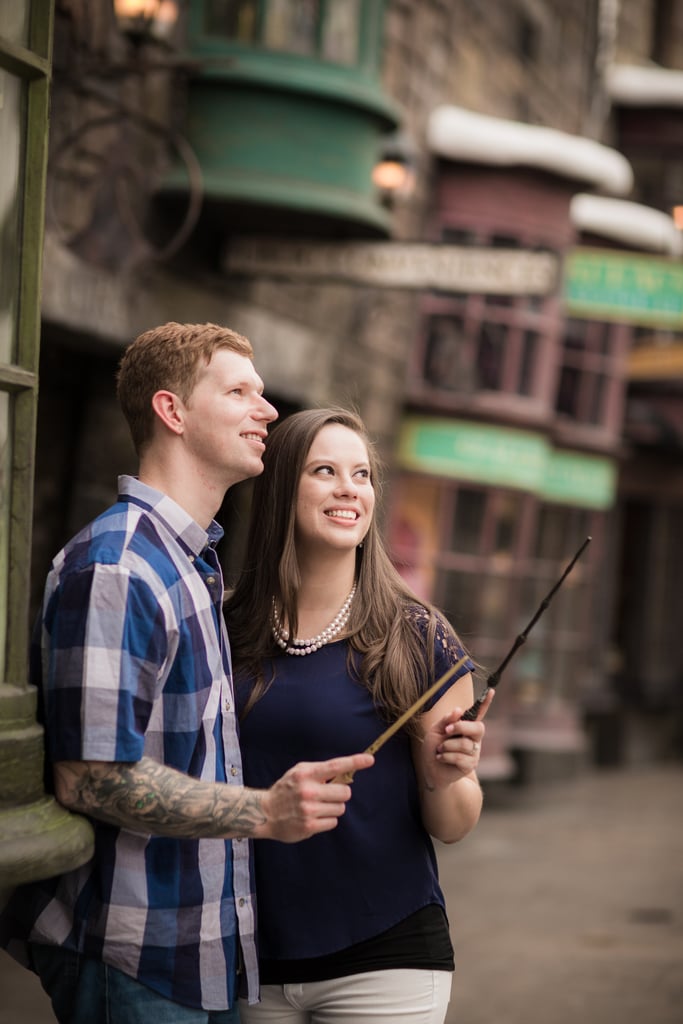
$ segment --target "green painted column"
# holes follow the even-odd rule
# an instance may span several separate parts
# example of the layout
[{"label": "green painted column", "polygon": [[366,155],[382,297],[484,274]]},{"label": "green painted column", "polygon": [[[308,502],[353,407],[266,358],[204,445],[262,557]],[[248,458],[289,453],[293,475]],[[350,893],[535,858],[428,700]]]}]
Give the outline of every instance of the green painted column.
[{"label": "green painted column", "polygon": [[58,874],[90,859],[93,849],[92,827],[85,819],[70,814],[44,791],[44,758],[43,731],[36,719],[37,692],[27,681],[29,577],[40,328],[40,296],[54,3],[49,0],[19,0],[4,12],[0,51],[0,73],[4,75],[3,103],[0,112],[7,147],[2,157],[7,174],[0,179],[0,198],[11,215],[7,237],[15,247],[7,259],[15,282],[15,292],[0,340],[0,407],[2,411],[3,459],[0,475],[0,903],[17,884]]}]

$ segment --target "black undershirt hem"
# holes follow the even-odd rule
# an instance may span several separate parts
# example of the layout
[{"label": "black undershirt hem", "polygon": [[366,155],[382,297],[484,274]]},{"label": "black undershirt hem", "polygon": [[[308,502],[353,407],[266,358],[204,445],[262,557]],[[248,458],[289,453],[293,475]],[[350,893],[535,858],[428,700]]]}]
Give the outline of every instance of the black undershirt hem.
[{"label": "black undershirt hem", "polygon": [[284,984],[323,981],[354,974],[385,969],[416,969],[454,971],[454,957],[447,919],[442,906],[430,904],[379,935],[334,953],[312,958],[297,959],[259,960],[260,984]]}]

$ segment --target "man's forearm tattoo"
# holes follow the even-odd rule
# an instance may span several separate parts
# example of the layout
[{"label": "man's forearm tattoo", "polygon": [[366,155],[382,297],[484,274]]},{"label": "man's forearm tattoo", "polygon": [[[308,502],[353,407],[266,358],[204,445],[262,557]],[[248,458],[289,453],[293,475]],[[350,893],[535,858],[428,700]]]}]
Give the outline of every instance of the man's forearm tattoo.
[{"label": "man's forearm tattoo", "polygon": [[71,808],[118,827],[159,835],[192,838],[251,836],[256,826],[265,824],[266,819],[262,806],[262,792],[254,790],[198,780],[144,757],[139,763],[82,763],[61,765],[61,779],[68,784]]}]

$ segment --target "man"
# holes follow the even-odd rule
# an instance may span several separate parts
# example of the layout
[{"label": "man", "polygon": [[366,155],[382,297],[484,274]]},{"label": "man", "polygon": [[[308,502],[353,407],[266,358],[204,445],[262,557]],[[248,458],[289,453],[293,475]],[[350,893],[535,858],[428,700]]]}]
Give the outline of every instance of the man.
[{"label": "man", "polygon": [[96,852],[89,864],[57,878],[20,887],[4,912],[2,942],[39,974],[60,1022],[72,1024],[224,1023],[235,1020],[238,981],[253,1002],[258,996],[248,837],[295,842],[334,827],[350,795],[350,787],[328,782],[342,772],[370,766],[372,758],[364,754],[293,767],[267,792],[244,788],[234,710],[228,641],[222,617],[223,583],[215,546],[223,532],[213,518],[231,484],[260,473],[267,427],[278,415],[266,400],[247,339],[221,326],[167,324],[144,333],[125,351],[118,374],[118,394],[139,458],[139,477],[120,477],[119,501],[77,535],[54,560],[45,591],[36,682],[41,690],[48,762],[52,767],[56,797],[65,807],[93,819]]}]

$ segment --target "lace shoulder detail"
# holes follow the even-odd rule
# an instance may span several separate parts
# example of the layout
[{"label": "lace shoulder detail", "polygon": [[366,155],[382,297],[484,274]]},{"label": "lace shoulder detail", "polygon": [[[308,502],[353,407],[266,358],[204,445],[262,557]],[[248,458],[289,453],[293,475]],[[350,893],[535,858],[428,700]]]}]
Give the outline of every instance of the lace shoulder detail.
[{"label": "lace shoulder detail", "polygon": [[[455,662],[466,653],[459,642],[454,631],[443,615],[437,612],[436,616],[435,645],[435,655],[438,661],[444,660],[449,663]],[[430,611],[422,605],[409,605],[406,610],[407,619],[418,631],[422,637],[423,641],[427,641],[427,632],[431,616]]]}]

